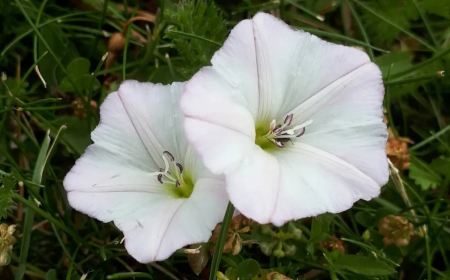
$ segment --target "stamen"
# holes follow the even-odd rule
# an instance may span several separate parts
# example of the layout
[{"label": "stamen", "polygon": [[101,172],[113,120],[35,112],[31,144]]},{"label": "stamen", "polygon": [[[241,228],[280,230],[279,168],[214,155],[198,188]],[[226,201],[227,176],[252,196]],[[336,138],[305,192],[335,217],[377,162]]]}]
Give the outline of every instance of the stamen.
[{"label": "stamen", "polygon": [[279,147],[280,148],[284,148],[284,147],[283,143],[277,140],[274,140],[275,145]]},{"label": "stamen", "polygon": [[179,187],[181,184],[178,182],[180,181],[176,181],[175,183],[175,187]]},{"label": "stamen", "polygon": [[301,136],[305,133],[306,129],[307,128],[303,127],[301,132],[294,136],[299,137]]},{"label": "stamen", "polygon": [[271,133],[272,132],[273,132],[276,127],[276,120],[275,119],[271,121],[273,122],[271,122],[269,128]]},{"label": "stamen", "polygon": [[173,155],[169,152],[168,151],[164,151],[163,154],[165,156],[172,162],[176,160],[175,159]]},{"label": "stamen", "polygon": [[288,114],[290,115],[287,115],[284,121],[284,124],[287,126],[289,126],[291,123],[293,119],[293,114]]},{"label": "stamen", "polygon": [[159,174],[157,178],[158,178],[158,180],[162,185],[163,183],[162,178],[163,174]]},{"label": "stamen", "polygon": [[278,128],[273,131],[273,132],[276,136],[280,135],[283,131],[283,129],[282,128]]},{"label": "stamen", "polygon": [[183,173],[183,167],[180,163],[176,163],[176,165],[178,168],[180,173]]}]

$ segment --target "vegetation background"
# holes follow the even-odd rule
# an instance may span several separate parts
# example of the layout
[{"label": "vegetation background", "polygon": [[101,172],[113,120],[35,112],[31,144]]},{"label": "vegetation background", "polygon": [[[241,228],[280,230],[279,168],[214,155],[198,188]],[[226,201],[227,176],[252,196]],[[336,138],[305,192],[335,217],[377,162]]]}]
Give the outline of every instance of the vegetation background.
[{"label": "vegetation background", "polygon": [[[127,78],[166,84],[189,79],[201,66],[208,65],[214,52],[220,48],[233,26],[260,11],[271,13],[297,28],[314,34],[326,40],[363,49],[382,70],[386,87],[385,106],[390,132],[387,153],[391,161],[391,180],[382,190],[382,196],[369,202],[357,202],[352,209],[337,215],[327,214],[290,223],[279,229],[269,225],[261,226],[240,217],[234,219],[228,235],[219,269],[222,279],[343,279],[352,280],[375,279],[450,279],[450,192],[450,80],[442,71],[450,72],[450,0],[219,0],[213,1],[112,0],[0,0],[0,9],[0,118],[0,224],[0,279],[68,279],[208,279],[214,241],[220,233],[218,228],[210,244],[204,244],[196,255],[187,255],[182,249],[166,261],[141,265],[128,255],[120,242],[123,236],[112,224],[104,224],[72,210],[68,205],[62,183],[65,175],[90,142],[90,133],[99,121],[99,104]],[[14,233],[6,227],[14,224],[18,225]]]}]

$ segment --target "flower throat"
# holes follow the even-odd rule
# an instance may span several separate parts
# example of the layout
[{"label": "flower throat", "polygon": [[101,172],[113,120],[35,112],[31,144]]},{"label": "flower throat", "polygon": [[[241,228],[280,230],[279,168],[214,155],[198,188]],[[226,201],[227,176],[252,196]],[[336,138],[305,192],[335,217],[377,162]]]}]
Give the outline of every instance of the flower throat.
[{"label": "flower throat", "polygon": [[[256,135],[255,144],[259,145],[262,149],[267,150],[276,147],[280,148],[284,148],[287,142],[292,142],[292,138],[296,138],[300,137],[304,134],[306,130],[306,126],[312,123],[312,119],[303,123],[292,128],[287,128],[291,125],[293,118],[293,114],[290,114],[285,117],[283,124],[277,124],[275,119],[270,123],[269,128],[269,132],[264,129],[256,129]],[[263,133],[257,133],[262,132]]]}]

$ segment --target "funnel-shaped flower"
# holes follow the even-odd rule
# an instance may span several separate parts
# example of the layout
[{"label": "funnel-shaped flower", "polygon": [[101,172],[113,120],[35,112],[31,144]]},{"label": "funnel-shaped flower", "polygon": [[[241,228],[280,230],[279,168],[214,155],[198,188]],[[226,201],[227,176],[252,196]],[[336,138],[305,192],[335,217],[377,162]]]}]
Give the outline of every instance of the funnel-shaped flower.
[{"label": "funnel-shaped flower", "polygon": [[93,143],[64,179],[64,184],[70,204],[76,209],[104,222],[114,221],[115,225],[125,234],[125,247],[134,258],[141,262],[149,262],[166,259],[176,250],[188,244],[205,242],[209,239],[216,224],[222,220],[228,201],[223,178],[211,174],[203,165],[195,151],[188,145],[182,129],[183,116],[179,108],[179,99],[184,85],[179,83],[167,86],[127,81],[121,85],[118,91],[109,95],[101,107],[101,122],[92,134]]},{"label": "funnel-shaped flower", "polygon": [[326,42],[310,34],[295,30],[271,15],[259,13],[253,19],[240,22],[232,31],[224,45],[212,58],[212,66],[203,68],[187,83],[181,104],[185,117],[185,128],[188,139],[202,157],[207,168],[216,173],[226,174],[227,190],[231,201],[242,214],[261,223],[271,222],[279,226],[289,220],[316,215],[326,212],[340,212],[350,208],[355,201],[362,199],[368,200],[380,194],[380,186],[388,181],[388,170],[385,149],[387,134],[383,118],[382,103],[384,92],[380,71],[369,59],[366,54],[356,49]]}]

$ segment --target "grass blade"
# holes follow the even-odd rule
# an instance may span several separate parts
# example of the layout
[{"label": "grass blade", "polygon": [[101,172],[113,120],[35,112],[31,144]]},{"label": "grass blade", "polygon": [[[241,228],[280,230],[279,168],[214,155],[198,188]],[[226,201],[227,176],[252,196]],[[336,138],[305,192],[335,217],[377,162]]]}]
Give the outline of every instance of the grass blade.
[{"label": "grass blade", "polygon": [[228,205],[222,224],[217,242],[214,250],[214,254],[212,260],[210,273],[209,280],[216,280],[216,276],[219,266],[223,250],[224,244],[227,238],[228,232],[234,212],[234,207],[230,202]]}]

